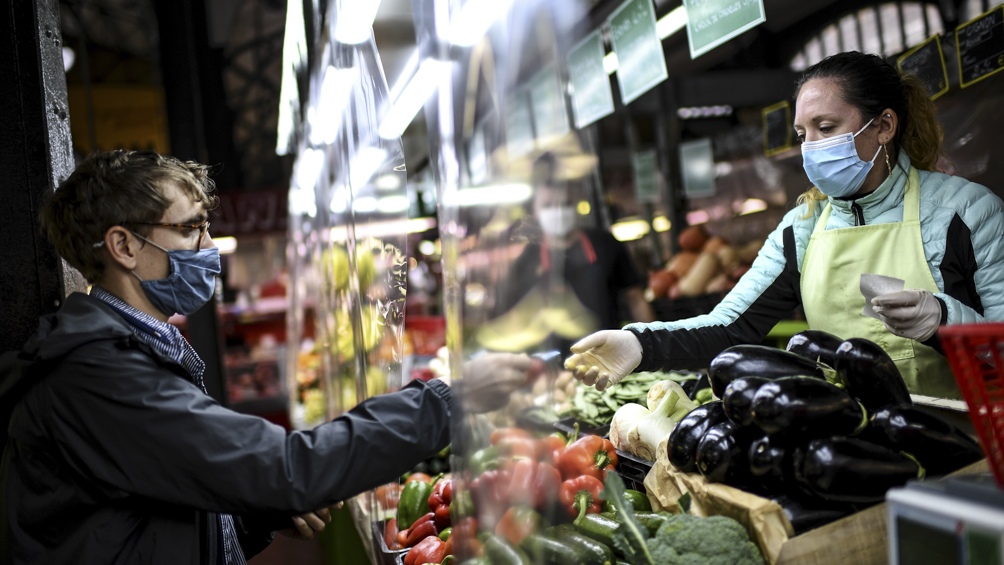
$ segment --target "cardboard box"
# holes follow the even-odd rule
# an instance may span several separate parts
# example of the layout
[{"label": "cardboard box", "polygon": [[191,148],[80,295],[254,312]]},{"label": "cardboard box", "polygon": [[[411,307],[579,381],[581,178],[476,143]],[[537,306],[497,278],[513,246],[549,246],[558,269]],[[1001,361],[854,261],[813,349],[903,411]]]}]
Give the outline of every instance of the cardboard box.
[{"label": "cardboard box", "polygon": [[[780,506],[771,500],[719,483],[709,483],[700,474],[679,472],[668,461],[664,441],[657,452],[657,460],[645,480],[646,491],[655,510],[678,511],[676,502],[683,493],[690,493],[692,500],[690,512],[700,516],[723,515],[736,519],[746,527],[752,540],[759,546],[767,562],[772,565],[820,565],[838,563],[852,563],[856,565],[884,564],[888,562],[887,531],[887,505],[882,503],[796,536],[792,527]],[[956,475],[984,473],[989,471],[988,461],[984,459],[951,474]]]}]

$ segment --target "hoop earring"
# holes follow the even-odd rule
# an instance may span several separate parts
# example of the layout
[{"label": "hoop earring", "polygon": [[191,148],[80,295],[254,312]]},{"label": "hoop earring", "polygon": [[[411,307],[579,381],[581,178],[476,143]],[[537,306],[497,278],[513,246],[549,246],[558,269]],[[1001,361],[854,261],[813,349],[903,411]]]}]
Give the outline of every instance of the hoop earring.
[{"label": "hoop earring", "polygon": [[887,166],[888,174],[891,175],[891,166],[890,159],[888,151],[886,144],[882,144],[882,147],[885,154],[885,161]]}]

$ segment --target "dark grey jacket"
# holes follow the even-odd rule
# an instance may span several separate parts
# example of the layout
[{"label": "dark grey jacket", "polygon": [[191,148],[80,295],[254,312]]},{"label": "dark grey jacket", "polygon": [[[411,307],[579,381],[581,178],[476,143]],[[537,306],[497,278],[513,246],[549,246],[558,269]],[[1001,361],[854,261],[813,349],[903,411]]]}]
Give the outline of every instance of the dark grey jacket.
[{"label": "dark grey jacket", "polygon": [[84,294],[72,294],[57,313],[42,320],[38,334],[20,351],[0,356],[0,401],[14,401],[0,472],[0,562],[32,564],[85,563],[216,564],[218,544],[217,512],[234,513],[247,557],[266,547],[278,518],[321,508],[393,480],[449,443],[450,389],[442,382],[413,383],[399,392],[369,399],[345,415],[312,430],[290,432],[263,419],[231,411],[203,393],[179,364],[158,354],[136,338],[130,325],[107,305]]}]

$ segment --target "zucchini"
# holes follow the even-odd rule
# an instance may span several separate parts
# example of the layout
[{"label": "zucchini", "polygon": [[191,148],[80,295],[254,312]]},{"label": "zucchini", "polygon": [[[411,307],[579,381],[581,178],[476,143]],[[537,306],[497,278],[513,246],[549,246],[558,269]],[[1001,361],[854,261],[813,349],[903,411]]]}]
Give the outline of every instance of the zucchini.
[{"label": "zucchini", "polygon": [[588,514],[577,519],[573,523],[577,531],[584,535],[608,546],[613,548],[613,535],[619,526],[619,522],[611,517],[604,516],[600,514]]},{"label": "zucchini", "polygon": [[613,565],[615,559],[612,549],[606,545],[581,534],[570,524],[562,524],[548,529],[546,533],[551,537],[571,547],[577,557],[576,562],[580,565]]},{"label": "zucchini", "polygon": [[529,534],[521,543],[521,547],[535,563],[544,563],[548,565],[576,565],[579,559],[575,554],[575,548],[555,539],[538,534]]},{"label": "zucchini", "polygon": [[492,565],[530,565],[532,562],[526,554],[519,548],[510,544],[505,540],[497,536],[490,534],[482,534],[481,536],[485,551],[485,553]]},{"label": "zucchini", "polygon": [[635,520],[644,527],[648,531],[649,535],[655,535],[661,525],[672,515],[665,512],[635,512]]}]

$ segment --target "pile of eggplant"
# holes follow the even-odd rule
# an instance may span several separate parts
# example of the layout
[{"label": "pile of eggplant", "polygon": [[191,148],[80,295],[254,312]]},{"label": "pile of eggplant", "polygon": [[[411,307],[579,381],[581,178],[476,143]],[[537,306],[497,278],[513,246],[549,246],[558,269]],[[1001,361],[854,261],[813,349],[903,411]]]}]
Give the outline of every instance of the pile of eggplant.
[{"label": "pile of eggplant", "polygon": [[709,364],[709,379],[716,401],[695,408],[677,424],[668,439],[668,461],[683,472],[699,472],[712,482],[720,482],[777,500],[787,513],[797,534],[883,500],[887,489],[905,484],[909,480],[943,475],[983,458],[981,446],[965,433],[937,417],[914,406],[896,365],[880,346],[861,337],[845,340],[821,331],[807,330],[792,337],[785,350],[761,345],[736,345],[725,350]]}]

